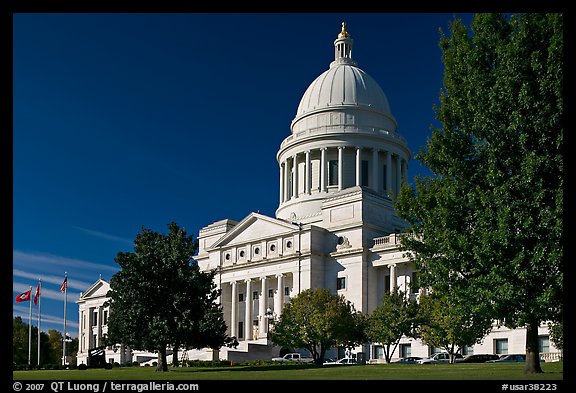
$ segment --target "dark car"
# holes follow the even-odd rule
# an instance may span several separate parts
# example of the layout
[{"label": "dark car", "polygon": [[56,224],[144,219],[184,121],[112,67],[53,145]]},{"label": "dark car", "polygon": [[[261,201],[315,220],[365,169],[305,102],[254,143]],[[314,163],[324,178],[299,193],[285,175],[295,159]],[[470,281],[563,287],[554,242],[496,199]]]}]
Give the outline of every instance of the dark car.
[{"label": "dark car", "polygon": [[418,360],[422,359],[421,357],[417,357],[413,356],[414,357],[409,357],[401,358],[398,360],[389,363],[392,364],[418,364]]},{"label": "dark car", "polygon": [[498,359],[489,361],[490,363],[511,362],[525,362],[526,360],[526,355],[524,354],[506,354],[508,355],[503,355]]},{"label": "dark car", "polygon": [[493,354],[472,354],[466,356],[462,359],[456,360],[460,363],[484,363],[488,361],[494,360],[498,360],[500,358],[499,355]]}]

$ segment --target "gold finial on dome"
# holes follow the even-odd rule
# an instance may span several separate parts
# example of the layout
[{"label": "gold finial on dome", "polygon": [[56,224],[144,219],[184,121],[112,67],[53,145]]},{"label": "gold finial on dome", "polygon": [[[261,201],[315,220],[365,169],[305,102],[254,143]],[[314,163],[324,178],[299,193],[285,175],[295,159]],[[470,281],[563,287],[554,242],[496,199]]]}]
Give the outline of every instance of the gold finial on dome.
[{"label": "gold finial on dome", "polygon": [[346,23],[344,22],[342,22],[342,27],[341,31],[338,35],[338,38],[346,38],[350,37],[349,33],[345,30],[346,26]]}]

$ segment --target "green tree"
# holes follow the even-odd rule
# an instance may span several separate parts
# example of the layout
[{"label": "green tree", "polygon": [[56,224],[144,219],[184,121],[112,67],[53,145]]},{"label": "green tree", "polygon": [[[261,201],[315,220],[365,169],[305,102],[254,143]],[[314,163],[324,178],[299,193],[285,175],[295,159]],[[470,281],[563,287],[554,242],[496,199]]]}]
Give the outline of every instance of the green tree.
[{"label": "green tree", "polygon": [[480,342],[492,328],[492,318],[482,303],[476,304],[468,299],[463,299],[461,294],[446,292],[442,293],[434,291],[430,294],[420,296],[419,303],[420,337],[424,343],[430,346],[443,349],[450,354],[450,363],[454,363],[454,354],[459,352],[463,348]]},{"label": "green tree", "polygon": [[435,176],[415,178],[415,189],[404,186],[396,202],[399,215],[409,223],[408,236],[403,237],[402,246],[415,262],[423,285],[456,290],[467,287],[479,294],[477,299],[492,307],[494,319],[502,320],[508,327],[526,327],[526,372],[539,374],[538,326],[547,321],[559,321],[562,312],[563,284],[563,14],[529,14],[475,14],[470,30],[457,18],[450,26],[451,36],[442,35],[440,41],[445,71],[444,84],[436,114],[442,126],[434,129],[425,147],[416,156]]},{"label": "green tree", "polygon": [[13,351],[13,362],[18,365],[28,364],[29,344],[29,324],[24,322],[20,316],[18,316],[13,319],[13,343],[12,347]]},{"label": "green tree", "polygon": [[554,323],[550,322],[548,325],[549,327],[550,336],[550,340],[552,341],[556,348],[557,348],[561,351],[563,351],[563,324],[562,322],[558,322]]},{"label": "green tree", "polygon": [[366,334],[369,340],[382,344],[386,362],[389,363],[400,341],[403,336],[412,337],[417,337],[418,315],[418,303],[414,300],[410,300],[403,291],[394,290],[394,291],[384,294],[382,302],[367,318],[366,327]]},{"label": "green tree", "polygon": [[192,237],[187,235],[186,230],[173,222],[168,224],[169,234],[163,234],[144,228],[136,237],[134,244],[134,252],[119,252],[115,260],[122,268],[111,278],[109,295],[110,314],[108,324],[108,342],[123,343],[135,348],[159,352],[157,371],[167,371],[166,354],[168,346],[174,348],[176,356],[178,347],[182,344],[191,345],[198,348],[208,346],[212,348],[219,348],[229,342],[224,330],[225,326],[220,308],[214,302],[220,293],[212,282],[215,272],[201,272],[193,257],[196,250],[196,243]]},{"label": "green tree", "polygon": [[47,334],[50,347],[50,354],[46,358],[46,362],[49,364],[62,364],[63,349],[62,346],[62,339],[63,337],[61,332],[53,329],[49,329]]},{"label": "green tree", "polygon": [[364,320],[363,315],[355,310],[353,304],[340,295],[332,295],[328,289],[308,289],[303,291],[284,306],[278,321],[273,322],[270,337],[273,343],[277,345],[292,348],[305,348],[311,353],[316,364],[322,364],[327,350],[336,347],[343,347],[350,348],[367,341],[364,332]]}]

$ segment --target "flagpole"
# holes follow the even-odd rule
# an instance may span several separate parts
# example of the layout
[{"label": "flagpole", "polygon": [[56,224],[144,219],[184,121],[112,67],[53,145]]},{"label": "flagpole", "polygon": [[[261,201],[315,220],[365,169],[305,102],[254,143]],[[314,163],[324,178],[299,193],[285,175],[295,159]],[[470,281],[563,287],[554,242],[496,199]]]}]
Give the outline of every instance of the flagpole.
[{"label": "flagpole", "polygon": [[67,278],[68,274],[69,273],[65,272],[64,291],[64,319],[63,328],[64,332],[63,343],[63,363],[62,363],[65,367],[66,363],[66,313],[67,293]]},{"label": "flagpole", "polygon": [[[32,328],[32,301],[33,300],[29,299],[29,308],[30,306],[29,315],[29,334],[28,353],[28,364],[30,367],[31,363],[31,348]],[[30,286],[30,294],[32,290],[32,286]]]},{"label": "flagpole", "polygon": [[40,358],[41,338],[41,296],[40,292],[41,286],[41,279],[39,279],[38,284],[37,294],[38,298],[38,359],[37,363],[39,367],[40,365]]}]

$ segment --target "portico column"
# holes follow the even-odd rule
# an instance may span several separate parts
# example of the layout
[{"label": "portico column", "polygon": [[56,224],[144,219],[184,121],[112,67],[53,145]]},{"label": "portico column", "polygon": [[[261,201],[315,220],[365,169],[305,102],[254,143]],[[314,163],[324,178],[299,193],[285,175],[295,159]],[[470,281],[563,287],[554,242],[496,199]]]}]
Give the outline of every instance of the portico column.
[{"label": "portico column", "polygon": [[237,285],[236,281],[234,281],[230,283],[231,287],[231,305],[230,332],[230,336],[237,336],[237,323],[236,319],[237,311]]},{"label": "portico column", "polygon": [[344,146],[339,146],[338,149],[338,190],[342,190],[343,188],[343,156]]},{"label": "portico column", "polygon": [[102,337],[101,312],[101,308],[99,305],[97,308],[96,306],[97,314],[97,330],[95,346],[100,346],[100,342]]},{"label": "portico column", "polygon": [[401,158],[398,154],[397,158],[396,173],[396,194],[399,194],[401,185]]},{"label": "portico column", "polygon": [[357,146],[356,149],[356,186],[360,186],[362,184],[361,177],[361,148]]},{"label": "portico column", "polygon": [[391,182],[391,162],[392,164],[391,157],[391,152],[387,150],[386,155],[386,190],[385,190],[387,194],[391,194],[392,193],[391,188],[392,183]]},{"label": "portico column", "polygon": [[297,157],[296,153],[293,157],[293,193],[292,197],[297,199],[298,195],[298,170]]},{"label": "portico column", "polygon": [[310,152],[308,149],[305,153],[305,191],[306,195],[311,193],[311,169]]},{"label": "portico column", "polygon": [[392,264],[389,266],[390,272],[390,285],[391,291],[394,291],[397,287],[396,268],[396,264]]},{"label": "portico column", "polygon": [[378,160],[379,156],[379,152],[378,149],[374,148],[373,151],[373,155],[372,159],[373,163],[372,173],[373,171],[372,178],[372,189],[376,192],[380,191],[379,190],[379,164]]},{"label": "portico column", "polygon": [[279,317],[281,313],[282,309],[284,292],[283,287],[283,276],[284,275],[280,274],[276,276],[277,280],[277,291],[275,299],[274,309],[274,313],[275,313],[277,317]]},{"label": "portico column", "polygon": [[322,192],[326,192],[326,152],[327,148],[321,148],[321,154],[320,175],[320,191]]},{"label": "portico column", "polygon": [[252,304],[251,283],[251,279],[246,279],[246,299],[245,304],[246,302],[245,313],[245,327],[244,325],[245,333],[245,340],[252,340]]},{"label": "portico column", "polygon": [[267,322],[265,313],[266,311],[266,277],[261,277],[261,290],[259,300],[259,335],[262,336],[266,331]]}]

